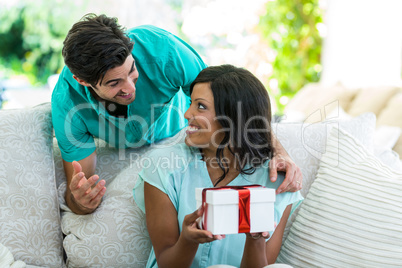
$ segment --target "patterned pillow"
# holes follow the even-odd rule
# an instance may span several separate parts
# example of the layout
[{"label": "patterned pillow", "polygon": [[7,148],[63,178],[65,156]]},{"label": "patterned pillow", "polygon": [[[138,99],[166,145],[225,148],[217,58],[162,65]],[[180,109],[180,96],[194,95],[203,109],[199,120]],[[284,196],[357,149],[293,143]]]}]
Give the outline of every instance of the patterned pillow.
[{"label": "patterned pillow", "polygon": [[32,265],[51,267],[64,267],[62,244],[62,234],[60,224],[60,214],[56,186],[54,178],[54,167],[52,153],[52,139],[53,135],[52,128],[50,102],[36,107],[18,110],[0,110],[0,242],[8,248],[16,260],[20,260]]},{"label": "patterned pillow", "polygon": [[382,163],[357,140],[342,130],[332,129],[327,144],[327,150],[322,158],[317,177],[301,207],[294,223],[278,257],[278,261],[298,267],[399,267],[402,262],[402,230],[401,226],[402,214],[402,173],[391,169]]},{"label": "patterned pillow", "polygon": [[[96,172],[101,178],[106,180],[106,192],[101,204],[95,212],[89,215],[75,215],[65,204],[64,196],[66,187],[64,172],[59,148],[55,145],[55,153],[56,175],[59,186],[59,199],[63,210],[62,217],[62,228],[65,235],[64,245],[67,256],[68,267],[145,267],[151,247],[151,244],[146,227],[145,216],[135,203],[132,192],[140,170],[147,162],[146,154],[152,147],[144,147],[137,149],[128,149],[120,151],[109,147],[103,140],[96,140],[97,150],[97,167]],[[157,146],[167,146],[171,143],[183,141],[184,133],[183,131],[174,137],[157,144]]]},{"label": "patterned pillow", "polygon": [[[315,180],[319,166],[320,161],[326,149],[326,141],[330,130],[334,127],[339,127],[345,130],[353,136],[361,141],[365,147],[371,151],[373,147],[373,143],[375,130],[376,120],[375,115],[371,113],[366,113],[354,118],[350,120],[329,120],[313,124],[295,123],[280,123],[271,125],[277,137],[294,162],[299,166],[303,175],[303,186],[301,193],[305,198],[311,185]],[[284,241],[292,224],[298,213],[299,206],[288,221],[284,234]]]},{"label": "patterned pillow", "polygon": [[349,120],[329,120],[312,124],[308,123],[276,123],[272,125],[273,130],[276,136],[295,163],[301,168],[303,175],[303,189],[300,191],[305,198],[311,184],[315,178],[319,165],[320,160],[326,149],[326,143],[329,132],[333,127],[338,127],[346,131],[356,138],[359,139],[368,150],[373,151],[373,146],[376,121],[375,115],[371,113],[366,113]]}]

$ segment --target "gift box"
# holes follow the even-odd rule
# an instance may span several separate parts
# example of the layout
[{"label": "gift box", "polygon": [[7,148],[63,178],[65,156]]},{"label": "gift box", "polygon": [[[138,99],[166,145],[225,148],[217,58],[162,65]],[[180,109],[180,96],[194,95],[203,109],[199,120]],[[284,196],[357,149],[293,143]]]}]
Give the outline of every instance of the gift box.
[{"label": "gift box", "polygon": [[256,233],[274,230],[274,213],[275,189],[266,188],[259,185],[253,185],[251,186],[228,186],[212,188],[196,188],[196,195],[197,207],[204,206],[204,213],[200,221],[200,225],[202,229],[209,230],[213,235],[223,234],[246,233]]}]

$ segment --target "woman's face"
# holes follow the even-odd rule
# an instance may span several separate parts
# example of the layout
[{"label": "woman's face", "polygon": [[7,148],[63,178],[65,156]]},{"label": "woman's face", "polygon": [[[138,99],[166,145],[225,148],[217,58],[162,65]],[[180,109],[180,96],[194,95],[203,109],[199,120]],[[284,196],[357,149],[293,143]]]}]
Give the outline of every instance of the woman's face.
[{"label": "woman's face", "polygon": [[214,105],[214,99],[212,91],[210,87],[210,83],[197,83],[194,87],[191,96],[191,105],[184,115],[189,124],[186,134],[185,143],[189,146],[197,147],[202,149],[216,151],[224,136],[222,131],[222,127],[217,120]]}]

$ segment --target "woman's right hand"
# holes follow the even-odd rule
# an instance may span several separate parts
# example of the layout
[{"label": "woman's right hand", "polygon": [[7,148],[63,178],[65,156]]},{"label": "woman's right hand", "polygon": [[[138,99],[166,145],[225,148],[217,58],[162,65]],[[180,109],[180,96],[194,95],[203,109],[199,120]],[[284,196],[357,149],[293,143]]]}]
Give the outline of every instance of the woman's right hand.
[{"label": "woman's right hand", "polygon": [[204,211],[203,206],[200,207],[200,208],[192,213],[185,216],[183,221],[182,230],[181,236],[186,240],[192,243],[200,244],[205,243],[211,242],[216,240],[220,240],[226,237],[224,236],[226,235],[213,235],[210,231],[204,230],[202,230],[198,228],[197,219],[201,217],[202,216]]}]

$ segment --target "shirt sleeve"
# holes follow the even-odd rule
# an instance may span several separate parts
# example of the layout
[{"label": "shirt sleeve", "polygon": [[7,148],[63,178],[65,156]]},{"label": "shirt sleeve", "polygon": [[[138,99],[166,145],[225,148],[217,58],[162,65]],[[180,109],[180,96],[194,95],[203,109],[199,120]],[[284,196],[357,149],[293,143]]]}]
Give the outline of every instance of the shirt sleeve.
[{"label": "shirt sleeve", "polygon": [[93,136],[87,131],[87,127],[84,120],[80,115],[80,109],[85,108],[73,104],[75,103],[69,98],[68,99],[66,92],[68,91],[69,83],[65,80],[63,75],[61,74],[58,82],[54,90],[51,103],[52,109],[52,121],[56,137],[61,153],[63,160],[69,162],[82,160],[94,152],[96,148]]},{"label": "shirt sleeve", "polygon": [[[276,224],[279,224],[284,212],[288,205],[292,205],[291,213],[290,213],[289,217],[290,217],[294,210],[302,203],[303,199],[302,195],[301,195],[300,191],[296,191],[298,192],[284,192],[276,195],[276,200],[274,206],[274,217]],[[282,182],[283,182],[285,178],[285,174],[281,172],[278,175],[277,181],[275,183],[275,189],[277,189]],[[273,232],[270,232],[270,237],[272,237]]]},{"label": "shirt sleeve", "polygon": [[207,67],[202,58],[191,46],[181,39],[173,34],[167,31],[152,25],[141,25],[128,30],[127,35],[134,41],[134,47],[132,53],[136,61],[137,67],[140,73],[139,82],[147,83],[144,75],[166,95],[171,98],[173,92],[175,93],[181,88],[188,97],[190,86],[200,71]]},{"label": "shirt sleeve", "polygon": [[277,225],[282,217],[284,211],[287,207],[288,205],[292,205],[292,208],[290,216],[296,208],[300,205],[303,200],[303,198],[300,193],[299,191],[297,192],[289,192],[281,193],[276,196],[275,209],[275,220],[277,221]]},{"label": "shirt sleeve", "polygon": [[199,54],[188,44],[176,36],[172,35],[172,37],[170,40],[170,48],[171,46],[168,65],[167,63],[165,73],[166,71],[167,76],[171,83],[173,85],[177,88],[181,87],[183,91],[186,95],[190,96],[190,86],[200,72],[202,70],[207,67]]}]

